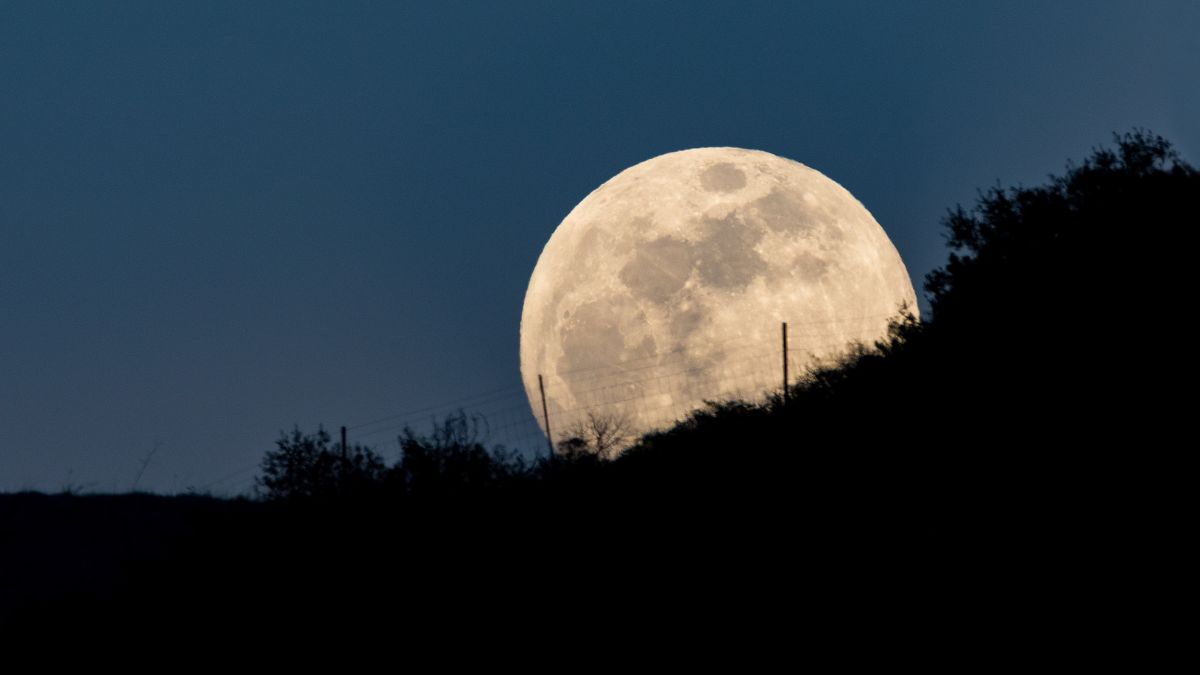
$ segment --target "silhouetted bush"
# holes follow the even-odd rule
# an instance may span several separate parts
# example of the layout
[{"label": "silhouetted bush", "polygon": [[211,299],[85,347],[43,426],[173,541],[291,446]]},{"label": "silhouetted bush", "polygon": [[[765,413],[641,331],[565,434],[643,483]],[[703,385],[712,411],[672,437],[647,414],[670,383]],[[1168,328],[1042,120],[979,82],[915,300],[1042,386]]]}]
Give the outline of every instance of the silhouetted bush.
[{"label": "silhouetted bush", "polygon": [[267,499],[301,499],[361,496],[377,490],[382,484],[386,475],[386,466],[382,459],[370,449],[359,444],[343,449],[332,446],[330,434],[321,427],[315,434],[304,434],[297,427],[290,435],[282,433],[276,443],[276,449],[267,453],[261,463],[262,475],[256,480]]},{"label": "silhouetted bush", "polygon": [[262,462],[262,474],[256,482],[268,500],[295,500],[369,496],[408,497],[441,497],[473,493],[478,490],[499,487],[534,477],[537,466],[529,464],[520,454],[498,446],[489,449],[484,443],[486,420],[480,415],[469,415],[461,410],[434,422],[431,434],[423,435],[406,426],[398,440],[401,453],[399,461],[389,467],[373,449],[358,444],[350,446],[344,455],[322,427],[313,435],[295,429],[290,435],[282,433],[275,450],[267,453]]},{"label": "silhouetted bush", "polygon": [[461,410],[433,423],[433,431],[427,437],[406,426],[399,440],[402,456],[394,470],[407,491],[415,495],[437,495],[458,494],[474,490],[497,487],[527,477],[532,469],[519,454],[509,452],[502,446],[489,449],[484,444],[486,421],[482,416],[467,414]]}]

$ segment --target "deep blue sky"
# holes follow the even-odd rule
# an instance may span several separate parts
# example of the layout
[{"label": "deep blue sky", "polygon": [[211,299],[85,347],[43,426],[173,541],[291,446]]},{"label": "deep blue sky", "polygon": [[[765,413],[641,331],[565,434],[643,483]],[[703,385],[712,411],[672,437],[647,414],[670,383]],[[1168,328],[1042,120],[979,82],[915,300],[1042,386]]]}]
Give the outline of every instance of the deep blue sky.
[{"label": "deep blue sky", "polygon": [[812,165],[853,192],[888,231],[919,288],[923,275],[946,259],[939,220],[949,206],[973,201],[979,187],[1037,182],[1133,125],[1169,137],[1193,164],[1200,160],[1200,2],[653,3],[505,2],[56,2],[0,3],[0,488],[128,490],[145,455],[158,447],[138,486],[167,492],[192,487],[236,492],[282,429],[352,424],[498,388],[519,404],[517,330],[527,279],[551,230],[588,192],[627,166],[668,151],[717,144],[762,149]]}]

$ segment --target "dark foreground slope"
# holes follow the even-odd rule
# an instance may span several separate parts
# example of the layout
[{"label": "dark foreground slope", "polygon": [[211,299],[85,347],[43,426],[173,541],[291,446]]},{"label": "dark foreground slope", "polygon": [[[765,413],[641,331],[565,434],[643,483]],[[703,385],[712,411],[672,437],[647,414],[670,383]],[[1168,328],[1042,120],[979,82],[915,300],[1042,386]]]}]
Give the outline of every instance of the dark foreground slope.
[{"label": "dark foreground slope", "polygon": [[[693,471],[678,489],[638,471],[631,479],[579,475],[553,486],[533,485],[451,500],[370,501],[317,504],[234,502],[172,498],[15,495],[1,498],[6,634],[145,635],[219,632],[266,637],[316,629],[504,634],[531,637],[542,631],[583,635],[642,625],[699,625],[772,631],[779,612],[832,600],[849,605],[929,585],[912,577],[920,560],[948,564],[945,534],[887,509],[886,523],[878,521],[880,502],[863,493],[808,493],[756,478],[752,490],[729,492],[720,483],[737,477]],[[877,514],[861,522],[845,512],[847,502],[858,502],[849,511]]]},{"label": "dark foreground slope", "polygon": [[689,653],[735,639],[799,650],[801,644],[847,642],[851,651],[880,647],[869,626],[946,645],[986,634],[1060,639],[1081,625],[1078,616],[1108,617],[1124,599],[1125,562],[1138,550],[1128,536],[1162,515],[1168,468],[1164,438],[1181,405],[1166,384],[1191,375],[1187,350],[1163,350],[1161,333],[1130,319],[1130,306],[1159,317],[1181,289],[1182,248],[1163,243],[1196,226],[1200,176],[1159,138],[1131,134],[1041,187],[985,192],[976,207],[949,215],[951,261],[927,280],[934,315],[921,324],[899,321],[889,340],[809,378],[766,406],[718,405],[606,462],[582,453],[523,470],[496,462],[473,440],[452,434],[407,440],[403,462],[387,468],[358,448],[345,467],[320,444],[285,443],[264,467],[273,499],[263,502],[144,497],[0,496],[0,580],[7,633],[153,635],[225,633],[273,639],[316,631],[383,634],[406,645],[476,642],[485,635],[518,641],[687,633]]}]

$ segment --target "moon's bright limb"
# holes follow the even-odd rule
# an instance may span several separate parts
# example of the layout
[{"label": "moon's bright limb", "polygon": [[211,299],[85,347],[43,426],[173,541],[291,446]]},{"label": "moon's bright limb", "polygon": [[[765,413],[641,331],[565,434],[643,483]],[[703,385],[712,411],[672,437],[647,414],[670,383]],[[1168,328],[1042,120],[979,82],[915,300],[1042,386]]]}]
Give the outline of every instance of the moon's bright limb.
[{"label": "moon's bright limb", "polygon": [[668,426],[708,400],[759,395],[782,385],[780,322],[789,323],[789,363],[794,374],[843,351],[853,340],[869,344],[886,333],[888,323],[904,306],[916,314],[916,297],[903,261],[881,227],[859,201],[834,181],[807,166],[766,152],[733,148],[702,148],[664,154],[620,172],[581,201],[555,230],[537,262],[526,294],[520,328],[521,373],[528,399],[544,432],[538,376],[543,376],[553,441],[561,440],[591,413],[610,418],[624,418],[636,434]]}]

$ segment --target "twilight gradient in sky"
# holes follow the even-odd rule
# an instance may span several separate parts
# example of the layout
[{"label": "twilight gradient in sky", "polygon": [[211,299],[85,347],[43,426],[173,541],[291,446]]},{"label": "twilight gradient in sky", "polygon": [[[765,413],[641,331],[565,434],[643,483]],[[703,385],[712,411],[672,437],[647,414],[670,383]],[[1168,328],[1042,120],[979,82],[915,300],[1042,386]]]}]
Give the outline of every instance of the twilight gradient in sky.
[{"label": "twilight gradient in sky", "polygon": [[117,2],[0,3],[0,488],[126,490],[150,449],[159,447],[138,486],[166,492],[201,486],[257,461],[283,428],[351,423],[499,387],[518,386],[518,322],[528,277],[550,233],[576,202],[623,168],[674,149],[721,145],[763,149],[813,166],[853,192],[887,230],[919,288],[923,275],[945,259],[939,220],[950,205],[971,202],[981,186],[1038,182],[1118,132],[1142,125],[1171,139],[1192,163],[1200,161],[1200,4],[1193,2],[729,2]]}]

